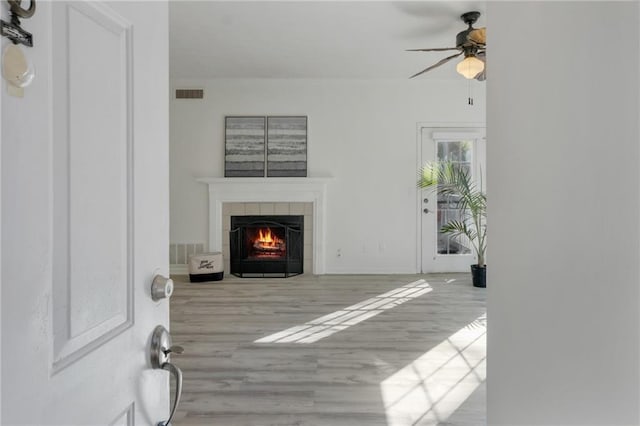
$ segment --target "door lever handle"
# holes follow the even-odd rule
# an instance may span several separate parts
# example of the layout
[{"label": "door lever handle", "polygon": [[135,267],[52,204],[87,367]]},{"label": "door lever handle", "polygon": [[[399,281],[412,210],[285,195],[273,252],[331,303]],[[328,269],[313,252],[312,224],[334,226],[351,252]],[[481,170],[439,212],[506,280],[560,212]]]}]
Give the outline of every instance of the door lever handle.
[{"label": "door lever handle", "polygon": [[158,325],[152,334],[150,346],[150,359],[152,368],[165,370],[169,372],[175,377],[176,383],[176,392],[169,418],[165,421],[158,422],[156,426],[171,426],[171,421],[175,414],[176,410],[181,398],[182,390],[182,384],[183,378],[181,369],[171,363],[169,357],[171,353],[179,354],[184,353],[184,347],[172,344],[172,340],[168,331],[162,325]]},{"label": "door lever handle", "polygon": [[176,392],[174,402],[169,417],[166,421],[162,421],[157,424],[157,426],[171,426],[171,421],[175,414],[176,410],[181,398],[183,378],[181,369],[176,366],[170,362],[166,362],[162,365],[162,369],[168,371],[174,375],[176,382]]}]

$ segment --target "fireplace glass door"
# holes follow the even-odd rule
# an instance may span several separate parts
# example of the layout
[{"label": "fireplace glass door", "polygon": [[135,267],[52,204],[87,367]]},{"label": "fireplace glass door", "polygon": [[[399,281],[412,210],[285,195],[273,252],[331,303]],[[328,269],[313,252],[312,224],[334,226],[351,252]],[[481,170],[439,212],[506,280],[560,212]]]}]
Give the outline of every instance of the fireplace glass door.
[{"label": "fireplace glass door", "polygon": [[230,261],[231,273],[240,277],[287,277],[303,273],[303,216],[288,216],[232,216],[231,220],[230,241]]}]

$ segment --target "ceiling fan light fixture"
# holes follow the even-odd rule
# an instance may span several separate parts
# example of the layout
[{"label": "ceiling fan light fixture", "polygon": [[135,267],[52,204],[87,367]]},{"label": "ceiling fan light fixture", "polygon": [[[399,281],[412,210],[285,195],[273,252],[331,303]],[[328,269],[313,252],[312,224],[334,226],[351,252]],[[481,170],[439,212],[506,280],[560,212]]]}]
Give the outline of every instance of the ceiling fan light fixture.
[{"label": "ceiling fan light fixture", "polygon": [[468,79],[474,79],[478,74],[484,70],[484,62],[479,59],[474,55],[470,55],[465,57],[465,59],[458,63],[456,67],[457,72],[463,76]]}]

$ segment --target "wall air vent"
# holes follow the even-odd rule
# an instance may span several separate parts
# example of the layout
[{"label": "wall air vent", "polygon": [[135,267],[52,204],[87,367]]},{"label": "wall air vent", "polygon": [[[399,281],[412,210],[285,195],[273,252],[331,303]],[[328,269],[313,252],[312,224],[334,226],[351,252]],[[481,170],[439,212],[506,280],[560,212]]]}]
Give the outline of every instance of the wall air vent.
[{"label": "wall air vent", "polygon": [[202,89],[176,89],[176,99],[203,99],[204,95],[204,90]]}]

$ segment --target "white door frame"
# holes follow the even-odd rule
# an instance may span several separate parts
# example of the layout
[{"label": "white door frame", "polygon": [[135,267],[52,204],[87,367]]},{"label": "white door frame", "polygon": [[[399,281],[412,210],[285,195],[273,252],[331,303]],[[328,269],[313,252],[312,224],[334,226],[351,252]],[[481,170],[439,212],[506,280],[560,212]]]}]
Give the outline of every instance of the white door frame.
[{"label": "white door frame", "polygon": [[[422,143],[421,136],[423,128],[458,128],[462,129],[467,128],[486,128],[486,122],[418,122],[416,125],[416,173],[422,166]],[[421,191],[416,190],[415,206],[416,224],[416,262],[415,266],[416,274],[422,274],[422,208],[421,210],[422,195]]]}]

